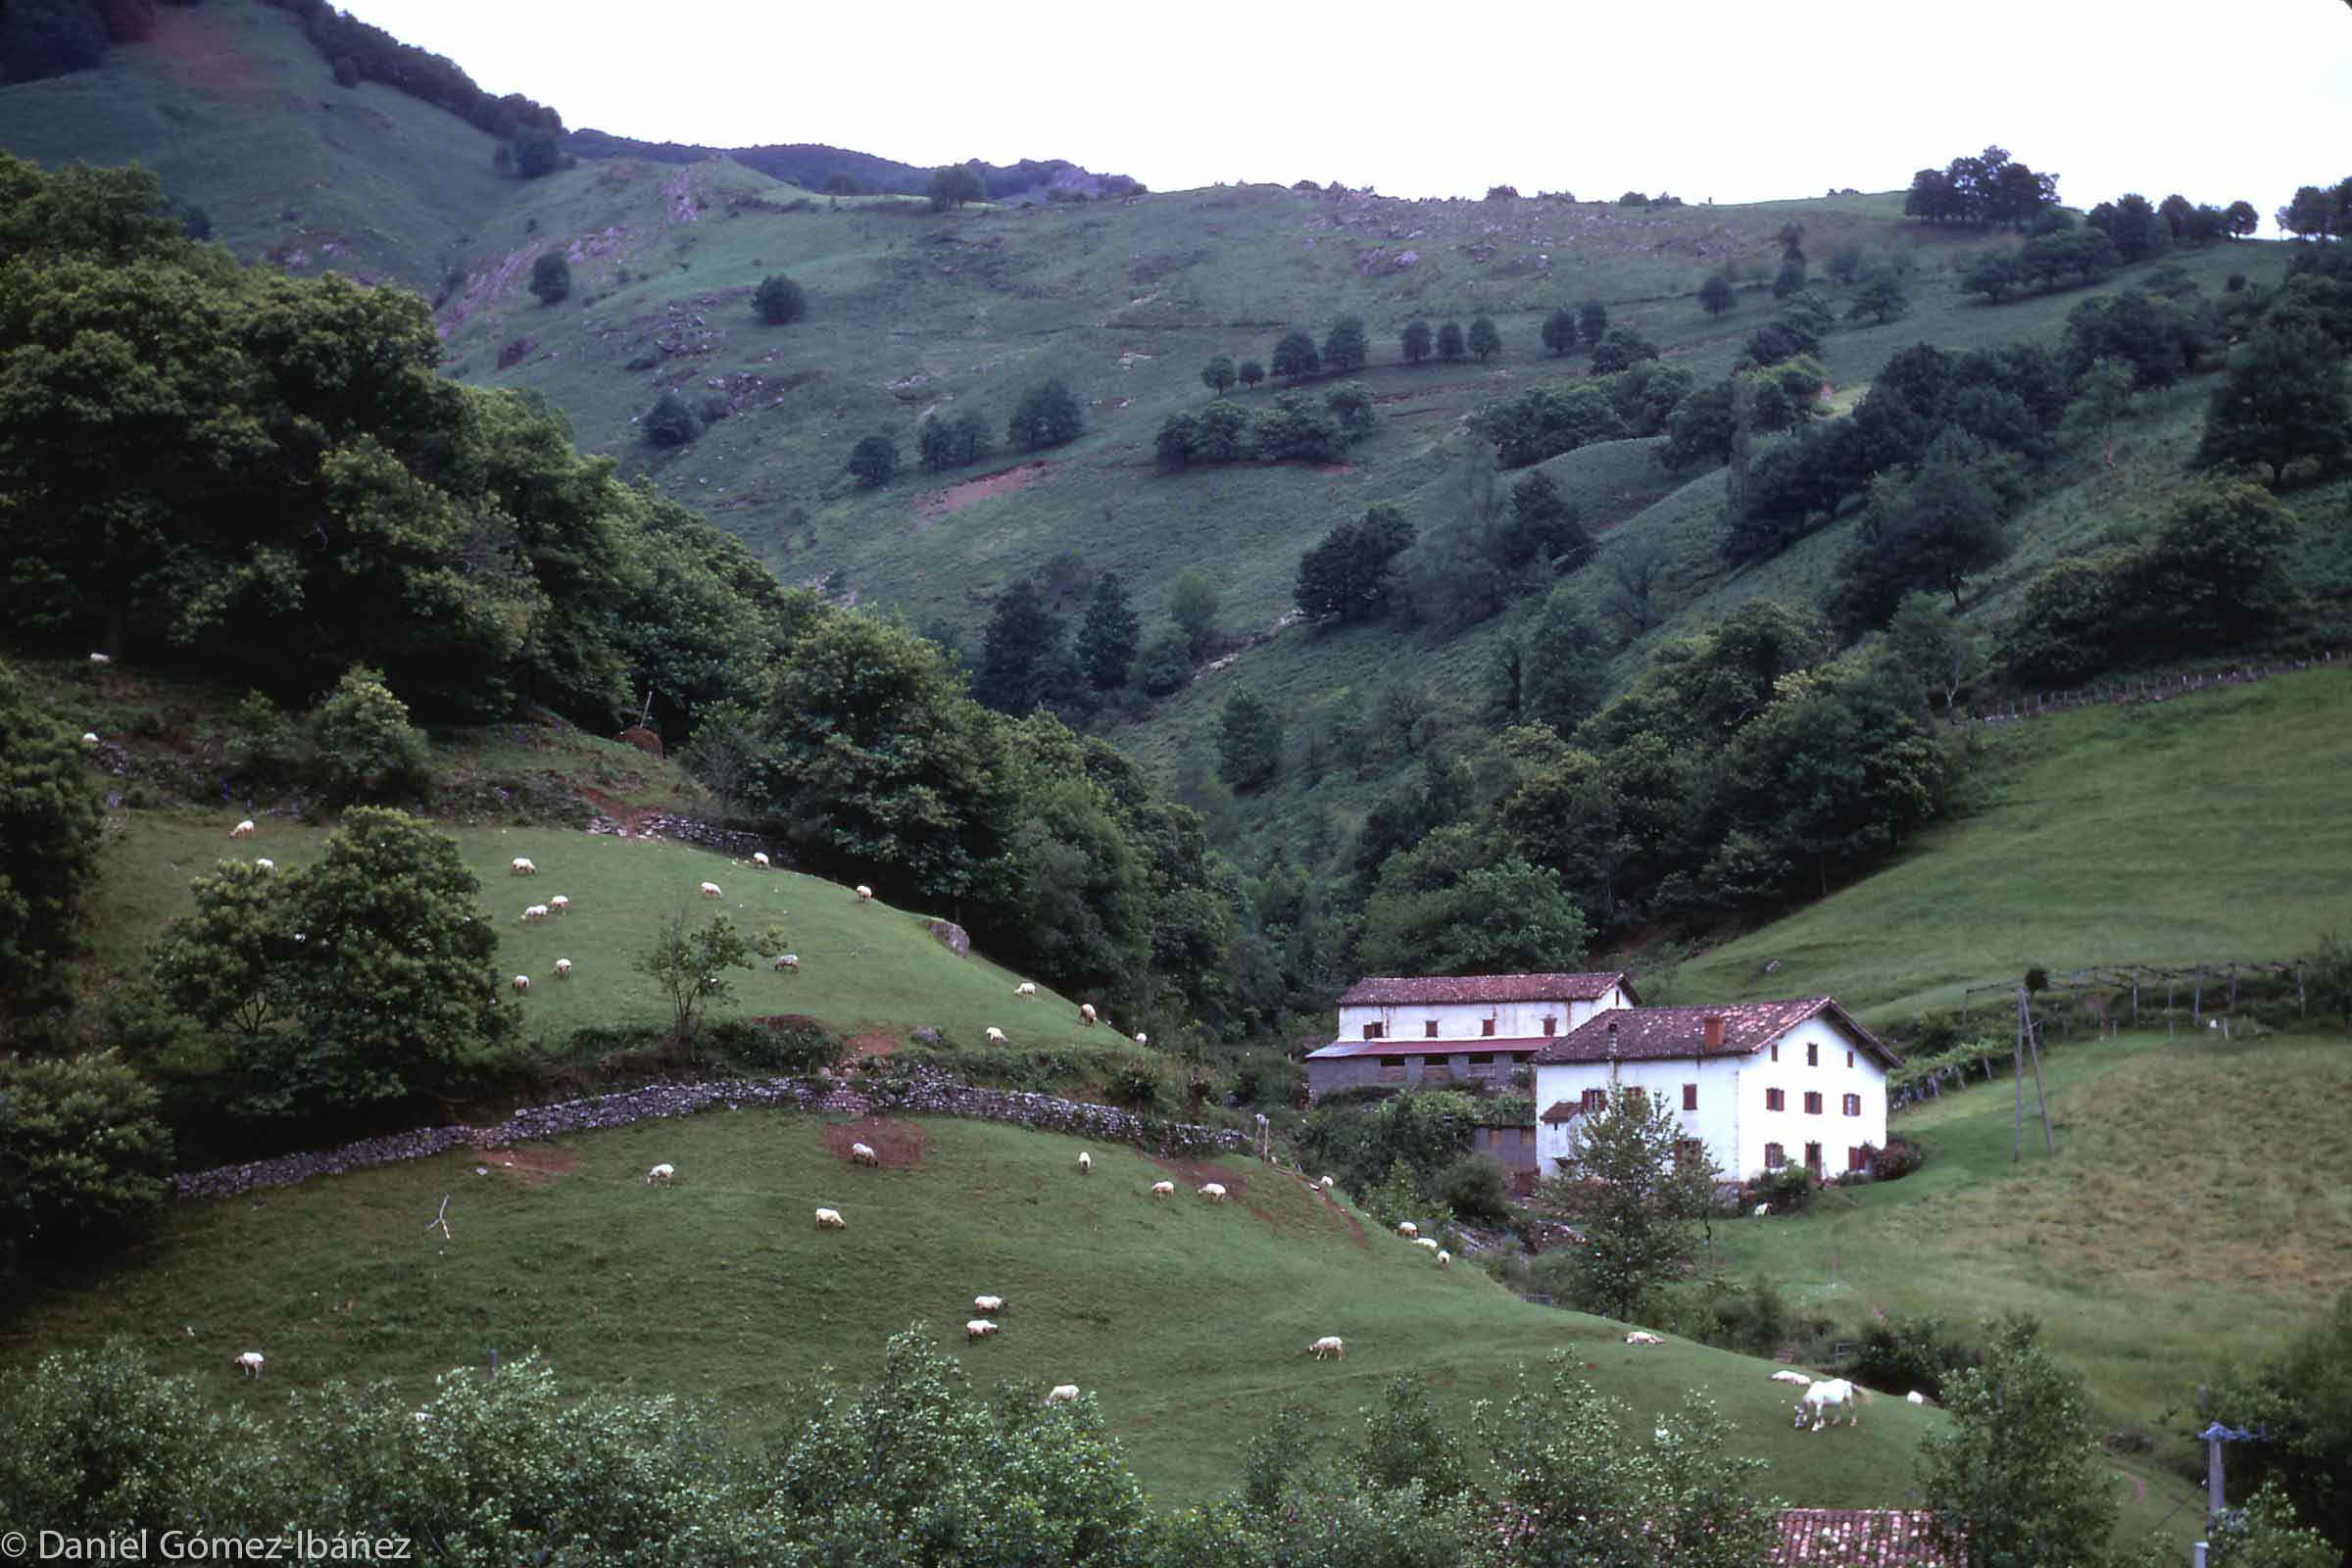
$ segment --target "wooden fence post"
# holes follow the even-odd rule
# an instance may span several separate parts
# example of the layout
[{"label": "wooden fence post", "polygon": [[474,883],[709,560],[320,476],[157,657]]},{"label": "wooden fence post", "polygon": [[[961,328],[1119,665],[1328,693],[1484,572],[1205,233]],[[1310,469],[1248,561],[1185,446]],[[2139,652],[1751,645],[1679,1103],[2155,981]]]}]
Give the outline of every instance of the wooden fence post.
[{"label": "wooden fence post", "polygon": [[2131,1001],[2132,1021],[2136,1027],[2139,1021],[2137,969],[2135,964],[2131,970]]},{"label": "wooden fence post", "polygon": [[2307,1016],[2307,1004],[2302,968],[2299,964],[2295,970],[2299,1016]]},{"label": "wooden fence post", "polygon": [[2230,985],[2229,1007],[2233,1011],[2236,1004],[2237,996],[2237,967],[2233,960],[2229,966]]}]

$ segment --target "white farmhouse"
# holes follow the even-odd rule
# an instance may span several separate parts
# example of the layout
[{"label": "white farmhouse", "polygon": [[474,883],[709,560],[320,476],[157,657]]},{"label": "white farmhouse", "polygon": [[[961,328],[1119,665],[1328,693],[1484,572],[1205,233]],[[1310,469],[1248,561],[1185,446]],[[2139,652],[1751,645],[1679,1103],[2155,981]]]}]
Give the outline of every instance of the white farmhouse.
[{"label": "white farmhouse", "polygon": [[1625,973],[1613,971],[1468,976],[1373,977],[1360,980],[1339,999],[1337,1038],[1307,1056],[1310,1100],[1337,1089],[1373,1085],[1440,1087],[1450,1082],[1507,1082],[1514,1068],[1600,1012],[1633,1006],[1640,1001]]},{"label": "white farmhouse", "polygon": [[1798,1161],[1820,1178],[1864,1166],[1864,1148],[1884,1148],[1886,1135],[1886,1075],[1900,1059],[1828,997],[1706,1006],[1624,1007],[1595,1013],[1535,1054],[1538,1166],[1548,1175],[1570,1152],[1576,1118],[1605,1104],[1610,1085],[1621,1084],[1678,1107],[1687,1138],[1702,1143],[1727,1180],[1741,1180]]}]

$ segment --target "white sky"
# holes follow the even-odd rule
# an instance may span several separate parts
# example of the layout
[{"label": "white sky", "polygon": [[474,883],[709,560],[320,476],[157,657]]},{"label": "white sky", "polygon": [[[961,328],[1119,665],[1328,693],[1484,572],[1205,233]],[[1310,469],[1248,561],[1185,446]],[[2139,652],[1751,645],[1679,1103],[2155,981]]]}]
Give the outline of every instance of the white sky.
[{"label": "white sky", "polygon": [[2352,172],[2345,135],[2352,100],[2352,8],[2342,0],[1989,0],[1950,7],[1912,0],[1494,0],[1463,5],[1198,0],[1162,4],[808,3],[804,0],[341,0],[360,18],[456,61],[490,92],[519,91],[559,108],[569,126],[715,146],[818,141],[918,165],[1057,157],[1169,191],[1234,180],[1341,179],[1393,195],[1478,195],[1497,181],[1605,200],[1628,188],[1728,202],[1904,187],[1913,172],[1996,142],[2037,171],[2057,171],[2067,204],[2084,208],[2126,191],[2255,204],[2266,220],[2299,183],[2330,184]]}]

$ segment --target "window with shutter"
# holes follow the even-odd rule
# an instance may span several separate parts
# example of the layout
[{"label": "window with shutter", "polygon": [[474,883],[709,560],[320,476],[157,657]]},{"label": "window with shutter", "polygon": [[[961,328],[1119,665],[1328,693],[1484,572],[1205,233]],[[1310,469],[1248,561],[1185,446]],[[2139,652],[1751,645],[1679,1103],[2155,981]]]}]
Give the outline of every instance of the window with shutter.
[{"label": "window with shutter", "polygon": [[1366,1040],[1377,1040],[1383,1038],[1383,1024],[1376,1022],[1371,1022],[1363,1025],[1363,1033],[1362,1038]]},{"label": "window with shutter", "polygon": [[1862,1097],[1857,1094],[1847,1094],[1842,1097],[1844,1115],[1858,1117],[1862,1114]]},{"label": "window with shutter", "polygon": [[1848,1147],[1846,1170],[1859,1171],[1866,1168],[1867,1162],[1864,1149],[1860,1147]]},{"label": "window with shutter", "polygon": [[1849,1070],[1855,1066],[1854,1054],[1850,1049],[1845,1053],[1846,1066]]},{"label": "window with shutter", "polygon": [[1582,1092],[1580,1103],[1583,1110],[1589,1113],[1604,1109],[1606,1102],[1606,1091],[1596,1088],[1588,1088]]},{"label": "window with shutter", "polygon": [[1496,1020],[1491,1017],[1482,1020],[1482,1037],[1494,1037],[1496,1031]]},{"label": "window with shutter", "polygon": [[1783,1145],[1776,1143],[1768,1143],[1765,1147],[1765,1163],[1768,1170],[1779,1169],[1788,1162]]},{"label": "window with shutter", "polygon": [[1807,1092],[1804,1097],[1804,1108],[1806,1113],[1817,1115],[1823,1112],[1824,1097],[1820,1092]]},{"label": "window with shutter", "polygon": [[1436,1039],[1439,1034],[1439,1024],[1437,1020],[1433,1019],[1425,1021],[1425,1038]]},{"label": "window with shutter", "polygon": [[1682,1085],[1682,1108],[1686,1110],[1696,1110],[1698,1087],[1695,1083]]},{"label": "window with shutter", "polygon": [[1808,1043],[1806,1048],[1807,1054],[1807,1065],[1815,1067],[1819,1066],[1819,1048],[1817,1043]]},{"label": "window with shutter", "polygon": [[1776,1043],[1770,1047],[1770,1059],[1776,1063],[1780,1060],[1780,1046]]},{"label": "window with shutter", "polygon": [[1544,1036],[1549,1037],[1554,1035],[1557,1021],[1556,1016],[1547,1016],[1543,1019],[1542,1026],[1542,1032]]},{"label": "window with shutter", "polygon": [[1767,1088],[1766,1093],[1766,1109],[1774,1111],[1786,1110],[1785,1091],[1778,1088]]}]

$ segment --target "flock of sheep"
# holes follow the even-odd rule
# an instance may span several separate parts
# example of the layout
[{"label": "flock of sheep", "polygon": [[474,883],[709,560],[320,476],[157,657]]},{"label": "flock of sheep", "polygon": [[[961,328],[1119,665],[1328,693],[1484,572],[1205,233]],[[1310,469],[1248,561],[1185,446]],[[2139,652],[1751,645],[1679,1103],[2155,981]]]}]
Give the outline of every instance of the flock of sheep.
[{"label": "flock of sheep", "polygon": [[[556,895],[546,903],[526,906],[520,918],[526,923],[540,922],[566,911],[570,902],[565,895]],[[534,876],[538,870],[532,858],[517,856],[510,860],[510,876]],[[775,971],[797,972],[801,961],[796,954],[783,954],[773,960]],[[554,973],[559,980],[568,978],[575,966],[569,957],[559,957],[553,962]],[[720,884],[706,880],[700,883],[699,892],[706,900],[724,897]],[[528,974],[515,974],[511,981],[512,987],[517,995],[527,995],[532,984]],[[771,867],[770,857],[763,852],[754,852],[750,862],[761,871]],[[873,897],[870,887],[860,885],[854,890],[858,903],[870,903]],[[249,836],[254,824],[249,821],[238,824],[233,836]]]}]

